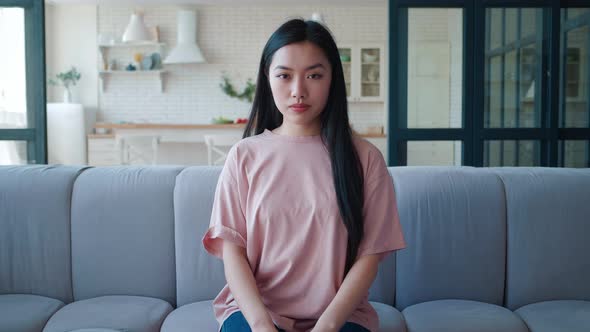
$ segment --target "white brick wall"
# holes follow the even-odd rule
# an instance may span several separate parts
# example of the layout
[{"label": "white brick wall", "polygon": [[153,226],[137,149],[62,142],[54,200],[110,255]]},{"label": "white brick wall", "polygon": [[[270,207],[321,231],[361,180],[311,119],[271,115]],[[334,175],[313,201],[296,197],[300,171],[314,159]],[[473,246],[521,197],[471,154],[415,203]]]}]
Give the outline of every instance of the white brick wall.
[{"label": "white brick wall", "polygon": [[[195,7],[198,11],[198,30],[197,41],[206,59],[206,64],[171,65],[166,68],[169,72],[164,78],[164,93],[160,93],[157,76],[114,76],[109,78],[104,92],[99,92],[99,111],[96,120],[105,122],[138,121],[165,123],[210,123],[212,117],[221,115],[232,118],[248,116],[249,104],[226,96],[219,87],[222,72],[226,70],[237,89],[242,90],[248,77],[255,80],[262,49],[270,34],[288,18],[301,16],[308,19],[313,12],[320,12],[338,42],[349,44],[364,42],[378,42],[387,45],[387,4],[384,0],[382,4],[364,5],[279,5],[273,4],[229,6],[203,5]],[[98,10],[98,33],[115,35],[120,38],[134,9],[142,9],[147,27],[159,25],[161,41],[167,44],[163,56],[176,44],[176,6],[144,6],[140,8],[131,6],[99,5]],[[350,117],[355,128],[360,129],[366,126],[384,124],[385,114],[385,103],[350,103]],[[132,58],[132,50],[111,50],[108,56],[129,62]],[[101,68],[101,61],[99,56],[97,68]]]}]

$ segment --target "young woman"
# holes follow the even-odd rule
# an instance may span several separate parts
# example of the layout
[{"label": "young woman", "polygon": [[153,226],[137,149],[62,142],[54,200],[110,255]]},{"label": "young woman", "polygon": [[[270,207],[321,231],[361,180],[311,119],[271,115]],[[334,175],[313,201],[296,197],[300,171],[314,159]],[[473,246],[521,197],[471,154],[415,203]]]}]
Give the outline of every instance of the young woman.
[{"label": "young woman", "polygon": [[369,142],[353,134],[349,124],[344,76],[337,47],[329,31],[316,21],[289,20],[272,34],[265,47],[261,59],[254,102],[243,139],[230,150],[217,185],[209,230],[203,238],[203,245],[209,253],[223,259],[227,284],[214,301],[214,311],[222,332],[245,331],[377,331],[379,322],[375,311],[368,302],[368,290],[375,277],[379,262],[389,253],[405,246],[399,222],[393,185],[381,152]]}]

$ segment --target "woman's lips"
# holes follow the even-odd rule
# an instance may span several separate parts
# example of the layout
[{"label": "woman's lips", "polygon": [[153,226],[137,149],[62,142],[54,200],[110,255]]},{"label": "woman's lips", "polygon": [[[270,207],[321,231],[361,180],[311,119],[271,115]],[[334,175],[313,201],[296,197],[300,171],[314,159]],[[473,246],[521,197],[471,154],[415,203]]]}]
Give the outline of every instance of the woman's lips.
[{"label": "woman's lips", "polygon": [[311,107],[308,105],[304,106],[290,106],[291,109],[295,112],[299,113],[304,112]]}]

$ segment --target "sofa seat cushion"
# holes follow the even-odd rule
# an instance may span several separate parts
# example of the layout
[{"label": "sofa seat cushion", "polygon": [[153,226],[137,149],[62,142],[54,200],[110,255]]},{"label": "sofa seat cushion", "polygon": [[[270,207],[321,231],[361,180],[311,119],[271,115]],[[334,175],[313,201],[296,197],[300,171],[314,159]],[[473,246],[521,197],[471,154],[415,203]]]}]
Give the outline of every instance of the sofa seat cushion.
[{"label": "sofa seat cushion", "polygon": [[0,331],[40,332],[52,315],[65,305],[64,303],[58,300],[42,296],[26,294],[5,294],[0,296]]},{"label": "sofa seat cushion", "polygon": [[104,328],[86,328],[84,329],[78,329],[70,331],[68,332],[123,332],[127,332],[127,330],[114,329]]},{"label": "sofa seat cushion", "polygon": [[524,306],[515,311],[524,321],[528,326],[531,332],[555,332],[562,331],[575,332],[590,331],[590,301],[584,301],[564,300],[562,301],[549,301],[541,302]]},{"label": "sofa seat cushion", "polygon": [[178,308],[168,315],[162,325],[161,332],[192,332],[196,331],[209,332],[213,332],[217,331],[219,327],[214,315],[213,306],[213,300],[203,301],[187,304]]},{"label": "sofa seat cushion", "polygon": [[134,296],[104,296],[95,298],[78,301],[68,304],[53,315],[45,327],[44,332],[60,332],[81,329],[97,328],[143,332],[158,332],[164,319],[173,309],[169,303],[159,299],[146,297]]},{"label": "sofa seat cushion", "polygon": [[370,303],[376,311],[379,318],[379,328],[378,332],[406,332],[406,325],[403,317],[401,313],[395,308],[389,305],[378,302],[369,301]]},{"label": "sofa seat cushion", "polygon": [[428,332],[432,331],[441,332],[468,332],[472,331],[485,332],[529,332],[523,321],[514,313],[503,307],[487,303],[465,300],[438,300],[418,304],[408,307],[402,311],[408,330],[414,332]]},{"label": "sofa seat cushion", "polygon": [[[161,332],[195,332],[198,326],[198,331],[207,332],[216,332],[220,328],[214,316],[212,300],[210,301],[204,301],[188,304],[178,308],[168,315],[162,325]],[[376,302],[370,302],[377,312],[380,320],[380,325],[379,332],[406,332],[405,324],[401,313],[396,309],[388,305]]]}]

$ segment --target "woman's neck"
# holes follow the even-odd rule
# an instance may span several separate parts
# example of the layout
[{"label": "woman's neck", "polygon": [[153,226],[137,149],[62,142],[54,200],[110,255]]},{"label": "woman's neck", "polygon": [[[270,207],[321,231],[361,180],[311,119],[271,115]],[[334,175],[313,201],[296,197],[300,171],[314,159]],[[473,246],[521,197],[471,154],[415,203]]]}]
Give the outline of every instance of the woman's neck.
[{"label": "woman's neck", "polygon": [[310,126],[310,125],[305,126],[299,125],[291,125],[283,123],[282,125],[274,129],[272,132],[276,134],[288,136],[294,136],[298,137],[305,136],[316,136],[321,134],[321,128],[319,124]]}]

